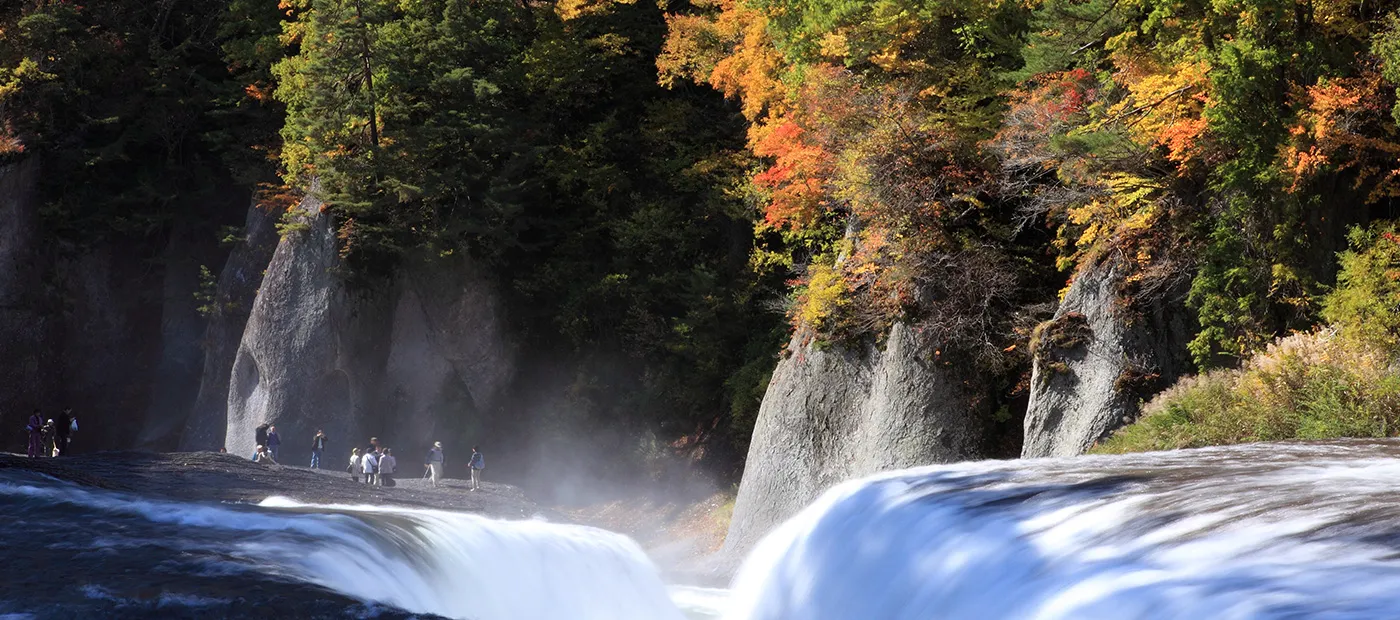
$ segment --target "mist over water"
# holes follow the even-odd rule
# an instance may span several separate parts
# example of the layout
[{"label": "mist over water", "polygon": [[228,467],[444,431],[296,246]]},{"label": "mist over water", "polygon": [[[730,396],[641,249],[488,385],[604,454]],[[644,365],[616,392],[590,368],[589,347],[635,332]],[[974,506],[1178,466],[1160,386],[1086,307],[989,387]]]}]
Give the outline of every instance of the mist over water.
[{"label": "mist over water", "polygon": [[375,506],[308,505],[273,497],[256,506],[185,504],[79,487],[30,474],[0,473],[0,542],[12,567],[31,567],[0,587],[0,617],[252,617],[264,606],[295,617],[404,617],[404,612],[483,620],[587,619],[630,620],[998,619],[1392,618],[1400,601],[1400,443],[1339,442],[1322,444],[1260,445],[1129,456],[970,463],[893,472],[840,485],[770,535],[750,554],[729,590],[664,584],[642,550],[626,537],[592,528],[532,521],[501,521],[460,513]]}]

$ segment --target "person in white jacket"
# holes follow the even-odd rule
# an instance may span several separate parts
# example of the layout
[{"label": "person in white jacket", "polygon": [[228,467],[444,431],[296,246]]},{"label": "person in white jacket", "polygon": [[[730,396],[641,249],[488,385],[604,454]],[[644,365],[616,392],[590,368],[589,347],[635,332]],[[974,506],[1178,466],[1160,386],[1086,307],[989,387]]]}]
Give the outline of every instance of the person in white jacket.
[{"label": "person in white jacket", "polygon": [[360,448],[354,448],[350,457],[347,471],[352,474],[352,481],[359,483],[359,481],[362,469],[361,458],[362,458]]},{"label": "person in white jacket", "polygon": [[365,483],[372,485],[376,484],[376,476],[379,467],[378,456],[375,451],[370,450],[362,458],[362,471],[365,476]]},{"label": "person in white jacket", "polygon": [[390,448],[384,448],[382,457],[380,457],[378,482],[380,486],[394,486],[393,476],[396,471],[396,457],[393,456]]}]

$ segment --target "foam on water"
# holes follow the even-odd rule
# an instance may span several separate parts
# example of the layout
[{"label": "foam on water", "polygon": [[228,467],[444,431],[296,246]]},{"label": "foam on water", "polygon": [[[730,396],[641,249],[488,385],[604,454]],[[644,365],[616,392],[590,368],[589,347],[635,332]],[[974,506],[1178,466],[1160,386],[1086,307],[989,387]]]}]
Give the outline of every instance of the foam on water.
[{"label": "foam on water", "polygon": [[1263,445],[1132,456],[957,464],[896,472],[840,485],[766,538],[747,559],[736,580],[728,617],[735,620],[873,618],[887,619],[1250,618],[1381,618],[1400,617],[1400,464],[1395,443],[1326,445]]},{"label": "foam on water", "polygon": [[[577,618],[581,620],[677,620],[681,618],[648,558],[634,542],[624,536],[589,527],[556,524],[539,521],[499,521],[464,513],[372,506],[309,506],[282,498],[268,498],[261,506],[285,509],[324,511],[364,516],[373,534],[358,529],[350,544],[324,544],[311,549],[291,550],[261,543],[245,545],[245,554],[273,558],[303,579],[346,593],[413,611],[484,620],[536,618]],[[358,540],[367,540],[380,545],[379,553],[367,553]]]},{"label": "foam on water", "polygon": [[[588,527],[532,521],[499,521],[468,514],[372,506],[316,506],[273,497],[258,507],[224,507],[149,500],[103,491],[92,491],[59,482],[51,486],[0,483],[0,494],[138,516],[169,527],[161,532],[173,539],[190,530],[227,531],[226,551],[256,570],[316,584],[361,600],[386,604],[411,612],[480,620],[515,620],[534,618],[593,620],[681,620],[681,612],[672,604],[656,570],[637,545],[624,536]],[[119,600],[99,585],[87,585],[81,590],[89,599]],[[159,604],[201,606],[211,601],[176,597]]]}]

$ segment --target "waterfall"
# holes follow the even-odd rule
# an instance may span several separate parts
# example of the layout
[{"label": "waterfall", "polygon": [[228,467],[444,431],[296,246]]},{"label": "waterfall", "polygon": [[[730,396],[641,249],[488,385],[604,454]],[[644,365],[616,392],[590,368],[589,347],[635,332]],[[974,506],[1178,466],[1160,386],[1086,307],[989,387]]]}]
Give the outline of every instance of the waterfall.
[{"label": "waterfall", "polygon": [[747,558],[736,579],[728,619],[743,620],[879,618],[884,620],[1130,618],[1395,618],[1400,603],[1400,465],[1396,443],[1338,442],[1329,444],[1267,444],[1127,456],[970,463],[893,472],[840,485],[765,538]]},{"label": "waterfall", "polygon": [[[198,557],[205,563],[165,569],[189,576],[256,575],[256,588],[276,587],[277,581],[310,583],[361,601],[388,605],[410,612],[476,620],[567,619],[588,620],[678,620],[682,618],[652,564],[636,544],[624,536],[588,527],[533,521],[500,521],[463,513],[378,506],[317,506],[271,497],[259,506],[217,506],[145,499],[120,493],[86,489],[57,481],[0,483],[0,513],[34,515],[34,519],[10,518],[4,543],[19,546],[43,545],[53,561],[77,548],[94,555],[98,564],[132,560],[147,567],[168,566],[173,558]],[[89,559],[74,559],[75,564],[87,562],[74,590],[82,597],[132,606],[142,601],[123,601],[117,586],[100,582],[101,567]],[[196,600],[207,606],[232,602],[176,594],[150,603],[152,610],[166,610],[171,601]],[[0,597],[0,615],[25,603]]]},{"label": "waterfall", "polygon": [[352,596],[387,603],[409,611],[480,620],[515,620],[527,618],[576,618],[580,620],[677,620],[681,618],[649,559],[635,543],[624,536],[594,528],[535,521],[501,521],[463,513],[376,506],[305,505],[281,498],[269,498],[260,506],[318,514],[330,513],[355,517],[336,535],[308,549],[249,542],[243,550],[254,557],[274,558],[277,565],[304,579]]}]

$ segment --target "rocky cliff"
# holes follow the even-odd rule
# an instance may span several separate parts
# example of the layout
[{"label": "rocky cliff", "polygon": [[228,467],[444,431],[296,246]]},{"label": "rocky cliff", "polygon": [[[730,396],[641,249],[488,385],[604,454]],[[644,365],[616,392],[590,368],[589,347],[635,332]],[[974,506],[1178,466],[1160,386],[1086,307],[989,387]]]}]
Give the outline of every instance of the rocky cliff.
[{"label": "rocky cliff", "polygon": [[199,264],[217,260],[220,251],[214,234],[222,213],[220,205],[205,205],[199,222],[179,221],[146,232],[88,231],[81,239],[54,233],[41,216],[43,178],[40,158],[30,157],[0,167],[0,352],[0,428],[21,430],[3,435],[5,449],[24,449],[23,421],[35,407],[51,418],[64,406],[72,406],[81,421],[73,448],[77,451],[143,446],[165,449],[174,448],[198,384],[202,321],[196,310]]},{"label": "rocky cliff", "polygon": [[276,425],[284,441],[282,460],[301,463],[309,453],[309,439],[319,427],[328,433],[337,465],[352,445],[363,445],[371,435],[398,449],[408,473],[433,441],[444,441],[458,456],[470,451],[465,444],[502,393],[514,371],[513,352],[504,336],[496,294],[491,284],[469,261],[453,259],[407,260],[392,279],[352,287],[346,283],[337,252],[334,222],[313,197],[299,206],[301,225],[281,240],[266,271],[233,364],[228,394],[225,444],[232,453],[250,454],[254,447],[254,428],[265,421]]},{"label": "rocky cliff", "polygon": [[205,307],[209,322],[201,340],[203,351],[197,395],[180,441],[180,450],[216,450],[223,446],[227,422],[228,395],[232,370],[243,334],[266,269],[280,238],[276,226],[281,212],[254,204],[249,206],[241,236],[219,273],[213,299]]},{"label": "rocky cliff", "polygon": [[897,324],[890,332],[883,351],[873,346],[856,350],[805,343],[805,333],[796,334],[774,372],[759,413],[722,558],[738,558],[774,526],[788,518],[837,482],[885,470],[979,457],[985,413],[978,394],[967,387],[954,369],[936,360],[909,328]]},{"label": "rocky cliff", "polygon": [[36,157],[0,167],[0,353],[0,428],[6,429],[4,447],[19,450],[22,432],[12,434],[11,429],[22,429],[31,409],[51,404],[57,383],[54,374],[55,356],[48,345],[56,340],[57,319],[48,309],[45,278],[47,261],[39,239],[38,202],[37,190],[41,164]]},{"label": "rocky cliff", "polygon": [[1109,258],[1085,268],[1075,279],[1052,320],[1040,326],[1033,337],[1032,387],[1025,421],[1023,458],[1080,455],[1096,442],[1137,417],[1141,400],[1170,383],[1191,367],[1186,345],[1190,338],[1189,314],[1183,309],[1187,280],[1161,286],[1154,294],[1134,296],[1126,292],[1125,281],[1130,272],[1119,259]]}]

